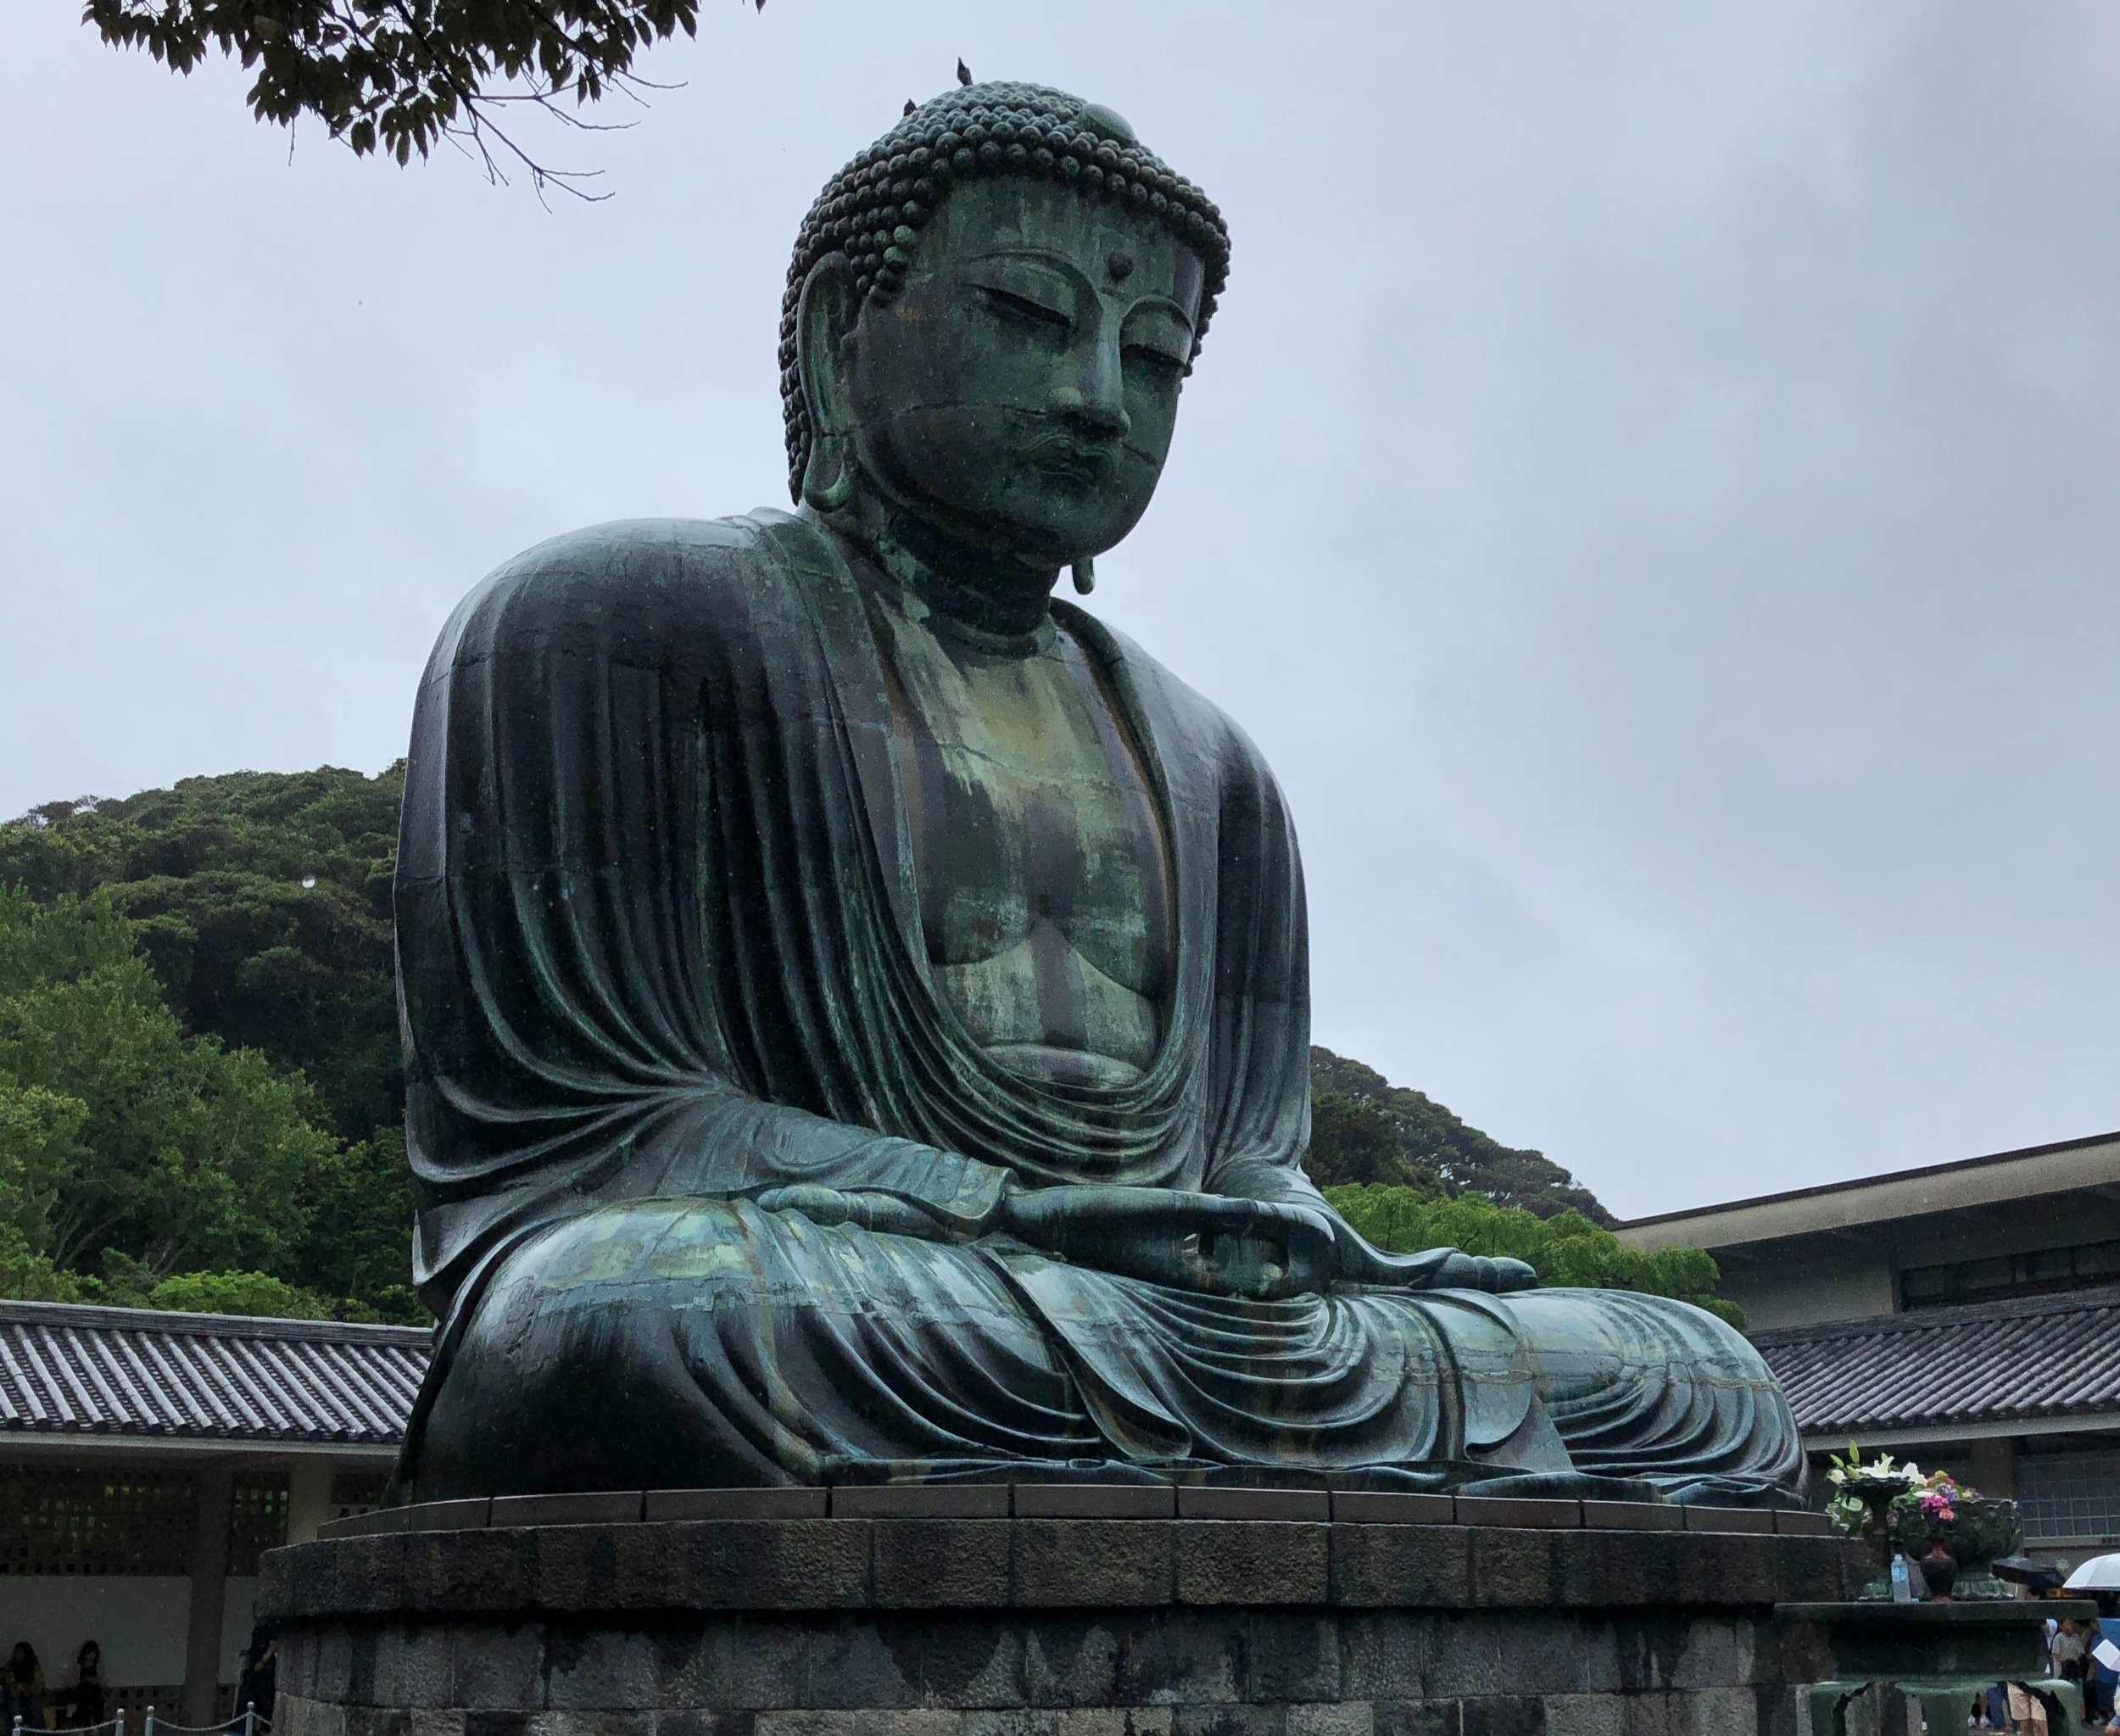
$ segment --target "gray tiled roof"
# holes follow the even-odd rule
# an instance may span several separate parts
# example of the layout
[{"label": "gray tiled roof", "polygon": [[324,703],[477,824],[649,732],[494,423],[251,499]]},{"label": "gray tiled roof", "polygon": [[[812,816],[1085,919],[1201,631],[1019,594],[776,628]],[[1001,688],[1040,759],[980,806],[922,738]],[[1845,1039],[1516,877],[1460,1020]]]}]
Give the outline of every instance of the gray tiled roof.
[{"label": "gray tiled roof", "polygon": [[0,1300],[0,1439],[10,1433],[396,1445],[428,1359],[431,1336],[425,1329],[272,1320]]},{"label": "gray tiled roof", "polygon": [[1936,1309],[1805,1327],[1763,1331],[1751,1335],[1790,1398],[1800,1430],[1805,1436],[2120,1412],[2120,1286]]}]

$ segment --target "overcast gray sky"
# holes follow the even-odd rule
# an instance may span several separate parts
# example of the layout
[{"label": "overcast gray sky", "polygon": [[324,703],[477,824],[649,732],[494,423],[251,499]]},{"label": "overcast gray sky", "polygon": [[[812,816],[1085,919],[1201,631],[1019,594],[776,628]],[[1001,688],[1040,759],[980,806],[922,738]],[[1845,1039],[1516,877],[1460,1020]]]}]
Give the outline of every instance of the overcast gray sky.
[{"label": "overcast gray sky", "polygon": [[623,134],[534,137],[549,158],[604,170],[616,198],[593,207],[489,187],[453,154],[404,172],[249,120],[239,72],[216,64],[186,80],[100,45],[66,0],[0,8],[0,812],[241,768],[381,767],[402,752],[416,669],[455,599],[515,550],[584,522],[784,504],[773,335],[788,243],[824,176],[967,61],[980,76],[1036,78],[1110,103],[1225,207],[1236,257],[1157,505],[1101,568],[1097,606],[1247,724],[1289,788],[1310,875],[1316,1036],[1567,1164],[1620,1212],[1636,1214],[2120,1126],[2120,802],[2114,766],[2120,585],[2120,8],[2104,0],[1528,5],[1016,0],[707,0],[698,41],[660,50],[648,70],[676,81]]}]

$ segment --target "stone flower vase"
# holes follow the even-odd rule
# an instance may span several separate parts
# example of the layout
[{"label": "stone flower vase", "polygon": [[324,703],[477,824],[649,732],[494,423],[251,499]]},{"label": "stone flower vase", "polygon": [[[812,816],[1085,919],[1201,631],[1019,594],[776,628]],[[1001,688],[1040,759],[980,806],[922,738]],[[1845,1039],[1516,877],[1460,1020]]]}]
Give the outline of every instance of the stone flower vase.
[{"label": "stone flower vase", "polygon": [[[1892,1503],[1909,1490],[1904,1477],[1864,1476],[1849,1478],[1839,1486],[1840,1493],[1861,1504],[1865,1518],[1855,1535],[1871,1548],[1881,1577],[1865,1595],[1877,1592],[1880,1585],[1888,1586],[1893,1554],[1909,1547],[1900,1538],[1900,1516],[1893,1512]],[[1909,1553],[1918,1553],[1918,1546]]]},{"label": "stone flower vase", "polygon": [[1955,1585],[1952,1594],[1956,1599],[2004,1599],[2012,1595],[2008,1587],[1992,1577],[1991,1566],[1995,1558],[2012,1553],[2022,1540],[2022,1523],[2016,1501],[1976,1495],[1957,1501],[1953,1521],[1939,1524],[1916,1509],[1899,1508],[1890,1513],[1885,1559],[1888,1570],[1889,1551],[1895,1547],[1919,1560],[1933,1588],[1936,1582],[1928,1556],[1933,1543],[1940,1541],[1955,1566]]},{"label": "stone flower vase", "polygon": [[2018,1505],[2015,1500],[1982,1497],[1959,1504],[1957,1521],[1947,1541],[1959,1567],[1957,1598],[2006,1599],[2014,1595],[2009,1587],[1992,1576],[1992,1564],[1997,1558],[2014,1553],[2022,1543],[2022,1528]]}]

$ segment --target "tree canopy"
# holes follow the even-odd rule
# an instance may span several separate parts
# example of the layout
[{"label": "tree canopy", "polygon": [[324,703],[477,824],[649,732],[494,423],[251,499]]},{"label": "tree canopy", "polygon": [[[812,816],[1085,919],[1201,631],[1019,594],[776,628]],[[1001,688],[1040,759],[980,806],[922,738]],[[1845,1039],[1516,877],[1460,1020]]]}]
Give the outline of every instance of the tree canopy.
[{"label": "tree canopy", "polygon": [[1455,1246],[1468,1253],[1523,1259],[1549,1285],[1630,1290],[1682,1299],[1708,1309],[1742,1328],[1745,1321],[1741,1309],[1716,1294],[1721,1273],[1712,1257],[1703,1250],[1676,1247],[1646,1254],[1621,1244],[1609,1229],[1570,1209],[1543,1217],[1522,1208],[1498,1204],[1481,1192],[1467,1192],[1452,1197],[1406,1186],[1353,1184],[1325,1187],[1325,1196],[1358,1231],[1386,1250],[1412,1253],[1439,1246]]},{"label": "tree canopy", "polygon": [[[400,1128],[404,1093],[396,1022],[390,896],[402,767],[371,777],[343,769],[197,778],[122,799],[57,801],[0,826],[0,1294],[304,1317],[424,1319],[409,1288],[412,1200]],[[1424,1095],[1323,1048],[1313,1049],[1313,1177],[1370,1239],[1403,1250],[1447,1243],[1526,1259],[1549,1281],[1632,1287],[1712,1303],[1717,1275],[1709,1257],[1686,1250],[1643,1257],[1619,1245],[1596,1198],[1541,1153],[1504,1147]]]},{"label": "tree canopy", "polygon": [[1591,1192],[1538,1151],[1506,1147],[1415,1089],[1395,1086],[1363,1063],[1314,1047],[1312,1051],[1313,1137],[1307,1168],[1319,1186],[1355,1184],[1410,1187],[1417,1192],[1448,1197],[1475,1191],[1504,1206],[1520,1208],[1541,1218],[1573,1211],[1596,1225],[1610,1225],[1614,1220]]},{"label": "tree canopy", "polygon": [[699,0],[86,0],[83,15],[112,46],[141,47],[177,72],[188,73],[216,47],[255,73],[247,99],[257,119],[288,126],[310,117],[360,155],[379,152],[404,165],[416,154],[424,159],[444,137],[465,143],[495,179],[505,180],[510,161],[527,171],[540,188],[550,180],[570,186],[582,177],[540,165],[497,119],[510,107],[540,108],[580,126],[579,112],[612,90],[643,87],[633,68],[639,53],[679,31],[695,35]]},{"label": "tree canopy", "polygon": [[393,780],[332,773],[200,780],[119,802],[58,803],[0,829],[0,1284],[14,1295],[171,1306],[170,1283],[211,1274],[276,1298],[276,1312],[421,1319],[409,1286],[411,1196],[402,1145],[388,918],[388,885],[397,801]]},{"label": "tree canopy", "polygon": [[194,779],[119,800],[87,799],[47,805],[0,829],[0,884],[18,885],[40,903],[108,889],[184,1029],[260,1052],[281,1067],[303,1069],[333,1130],[354,1141],[401,1121],[403,1097],[395,1015],[391,897],[402,773],[396,766],[375,777],[331,768],[294,774],[243,773]]}]

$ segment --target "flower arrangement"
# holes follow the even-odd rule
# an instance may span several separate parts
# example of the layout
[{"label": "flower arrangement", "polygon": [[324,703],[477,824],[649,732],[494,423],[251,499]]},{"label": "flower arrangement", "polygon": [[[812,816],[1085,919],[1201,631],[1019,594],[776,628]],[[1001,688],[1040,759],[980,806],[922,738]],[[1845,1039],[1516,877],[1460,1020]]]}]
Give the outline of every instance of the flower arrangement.
[{"label": "flower arrangement", "polygon": [[1923,1484],[1910,1488],[1909,1497],[1902,1497],[1894,1504],[1896,1508],[1903,1504],[1911,1512],[1919,1514],[1933,1528],[1955,1524],[1957,1516],[1955,1509],[1961,1501],[1978,1499],[1978,1491],[1962,1488],[1943,1471],[1933,1472]]},{"label": "flower arrangement", "polygon": [[1912,1461],[1897,1462],[1888,1454],[1866,1463],[1852,1442],[1844,1457],[1831,1457],[1826,1479],[1831,1492],[1826,1508],[1829,1517],[1843,1534],[1884,1541],[1892,1508],[1901,1502],[1916,1504],[1932,1493],[1930,1482]]},{"label": "flower arrangement", "polygon": [[1846,1455],[1830,1458],[1826,1479],[1830,1493],[1826,1510],[1841,1533],[1867,1541],[1884,1569],[1896,1550],[1917,1557],[1937,1540],[1982,1583],[1989,1561],[2015,1547],[2022,1534],[2015,1502],[1991,1499],[1943,1471],[1924,1474],[1913,1461],[1896,1462],[1887,1454],[1866,1462],[1851,1443]]}]

